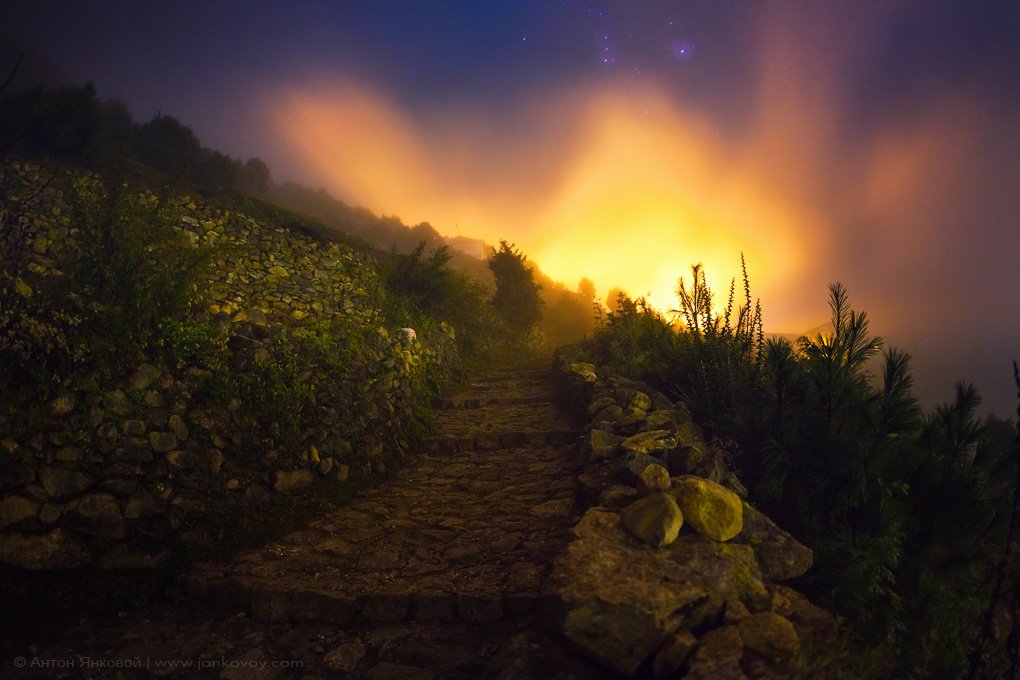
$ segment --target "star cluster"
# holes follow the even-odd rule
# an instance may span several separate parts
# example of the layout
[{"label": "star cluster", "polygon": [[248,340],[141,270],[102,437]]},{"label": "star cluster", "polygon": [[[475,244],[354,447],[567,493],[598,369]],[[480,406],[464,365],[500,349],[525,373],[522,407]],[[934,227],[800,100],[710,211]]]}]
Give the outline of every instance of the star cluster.
[{"label": "star cluster", "polygon": [[589,37],[587,43],[588,58],[601,70],[627,70],[638,74],[692,60],[695,56],[695,43],[685,31],[682,23],[673,16],[653,11],[636,11],[628,5],[599,2],[589,2],[584,6],[582,16],[578,18],[586,25]]}]

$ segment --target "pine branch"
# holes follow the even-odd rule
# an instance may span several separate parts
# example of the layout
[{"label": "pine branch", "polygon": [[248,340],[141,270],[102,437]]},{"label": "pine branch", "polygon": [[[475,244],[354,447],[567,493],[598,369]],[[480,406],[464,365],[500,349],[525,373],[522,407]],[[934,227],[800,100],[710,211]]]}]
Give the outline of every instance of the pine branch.
[{"label": "pine branch", "polygon": [[[969,680],[979,677],[984,657],[983,652],[987,643],[992,639],[994,632],[994,622],[996,606],[1000,601],[1006,585],[1012,553],[1012,549],[1020,507],[1020,368],[1015,360],[1013,364],[1014,378],[1018,391],[1018,400],[1017,413],[1018,419],[1015,446],[1016,461],[1012,510],[1009,527],[1003,553],[996,567],[996,580],[991,599],[985,612],[980,633],[969,656],[969,671],[967,676]],[[1020,623],[1014,618],[1008,641],[1010,657],[1010,670],[1007,677],[1016,679],[1020,664]]]}]

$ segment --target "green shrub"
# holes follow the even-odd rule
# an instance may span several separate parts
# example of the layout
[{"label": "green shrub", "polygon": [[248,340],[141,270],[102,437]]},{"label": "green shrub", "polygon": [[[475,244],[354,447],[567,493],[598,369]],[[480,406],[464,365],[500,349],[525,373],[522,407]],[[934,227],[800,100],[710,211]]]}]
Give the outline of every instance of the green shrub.
[{"label": "green shrub", "polygon": [[499,249],[489,258],[488,265],[495,277],[496,289],[492,304],[505,321],[508,327],[525,334],[541,317],[541,300],[539,296],[540,287],[534,280],[534,269],[527,266],[527,257],[515,248],[514,244],[501,239]]},{"label": "green shrub", "polygon": [[[38,413],[58,390],[72,388],[81,381],[91,381],[98,373],[114,379],[130,369],[131,362],[142,355],[163,359],[169,366],[185,362],[216,342],[214,329],[202,327],[190,318],[191,305],[212,250],[192,245],[178,231],[160,201],[148,195],[131,193],[115,181],[107,185],[95,179],[80,177],[66,182],[67,174],[54,172],[40,186],[32,186],[26,175],[46,171],[7,163],[3,173],[4,192],[0,200],[0,220],[7,229],[0,245],[0,386],[9,397],[10,427],[16,429],[37,419]],[[39,218],[53,208],[46,193],[63,197],[57,219],[68,219],[66,231],[58,242],[49,242],[54,235]],[[28,249],[41,241],[52,264],[48,272],[40,269]]]},{"label": "green shrub", "polygon": [[73,218],[78,231],[73,244],[64,254],[62,266],[69,288],[78,298],[85,317],[82,339],[97,353],[122,354],[141,349],[158,340],[164,326],[185,316],[198,292],[198,283],[213,254],[211,247],[194,245],[175,227],[163,200],[147,194],[133,195],[115,182],[110,189],[79,181],[74,198]]},{"label": "green shrub", "polygon": [[[975,417],[979,397],[971,385],[958,384],[955,400],[924,416],[911,390],[910,355],[896,349],[882,350],[882,339],[870,334],[867,314],[851,309],[845,287],[837,283],[829,286],[832,333],[797,340],[763,339],[760,308],[752,309],[745,270],[745,306],[732,315],[733,293],[723,314],[716,314],[700,267],[694,267],[692,284],[680,281],[675,325],[643,304],[621,297],[615,311],[599,324],[590,348],[595,358],[685,399],[695,417],[717,434],[739,443],[735,464],[756,501],[777,523],[814,549],[815,565],[799,583],[811,597],[845,618],[856,647],[847,654],[870,661],[859,667],[877,677],[961,677],[968,671],[968,658],[981,642],[980,669],[990,677],[1004,677],[1009,664],[1005,640],[987,640],[979,625],[992,595],[993,577],[1005,543],[1014,489],[1016,454],[1001,426],[992,431]],[[1013,592],[1018,581],[1015,562],[1006,573],[1004,592]],[[1010,602],[999,601],[992,608],[1002,616]],[[877,381],[870,372],[880,358]]]},{"label": "green shrub", "polygon": [[618,296],[616,308],[597,324],[594,340],[599,355],[624,372],[651,383],[674,397],[686,401],[695,417],[702,421],[725,419],[735,412],[735,404],[745,396],[757,379],[761,356],[764,346],[760,305],[752,302],[748,277],[742,258],[745,304],[734,310],[734,284],[732,284],[727,305],[721,316],[713,310],[713,296],[700,265],[693,265],[690,285],[682,278],[678,281],[677,292],[680,307],[670,313],[673,322],[650,308],[643,299],[634,301],[621,292]]},{"label": "green shrub", "polygon": [[239,417],[245,420],[242,452],[275,450],[284,459],[292,459],[313,444],[329,452],[361,444],[365,450],[377,448],[402,455],[428,431],[431,414],[429,403],[446,381],[445,358],[432,355],[426,344],[440,346],[447,341],[441,328],[419,340],[408,341],[393,339],[385,329],[361,325],[342,317],[291,330],[282,326],[273,327],[261,341],[233,333],[226,338],[227,353],[216,365],[204,364],[209,371],[202,384],[203,396],[222,405],[237,400]]}]

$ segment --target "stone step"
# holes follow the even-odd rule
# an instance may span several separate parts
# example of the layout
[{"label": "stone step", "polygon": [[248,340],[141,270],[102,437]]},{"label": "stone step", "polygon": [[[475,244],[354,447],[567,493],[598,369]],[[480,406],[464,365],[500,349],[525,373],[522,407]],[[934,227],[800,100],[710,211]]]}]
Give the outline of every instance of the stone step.
[{"label": "stone step", "polygon": [[521,380],[514,381],[503,380],[491,382],[480,382],[474,381],[461,386],[459,394],[449,396],[460,396],[461,394],[478,392],[485,393],[503,394],[511,396],[521,393],[545,393],[550,394],[554,393],[547,381]]},{"label": "stone step", "polygon": [[427,438],[423,443],[424,452],[440,455],[469,451],[480,452],[529,447],[572,445],[578,435],[575,431],[567,429],[542,431],[515,431],[463,436],[442,436]]},{"label": "stone step", "polygon": [[433,408],[446,410],[465,409],[478,409],[488,406],[542,404],[554,405],[554,401],[547,394],[530,396],[502,397],[465,397],[461,396],[450,398],[437,398],[432,401]]},{"label": "stone step", "polygon": [[536,363],[534,364],[525,364],[520,366],[504,368],[488,373],[477,374],[474,378],[482,380],[492,380],[504,378],[512,378],[524,375],[536,375],[549,376],[552,371],[551,366],[547,363]]},{"label": "stone step", "polygon": [[519,592],[440,592],[400,591],[365,593],[356,597],[328,591],[291,591],[260,587],[246,590],[240,585],[241,591],[247,598],[245,609],[254,620],[266,622],[311,621],[328,622],[332,625],[357,627],[373,623],[475,621],[497,621],[530,613],[541,607],[552,607],[551,596],[529,591]]},{"label": "stone step", "polygon": [[542,393],[553,393],[546,381],[517,381],[513,382],[503,381],[499,382],[485,383],[474,383],[466,385],[464,391],[468,393],[474,393],[478,392],[487,393],[501,393],[511,396],[523,393],[527,394]]}]

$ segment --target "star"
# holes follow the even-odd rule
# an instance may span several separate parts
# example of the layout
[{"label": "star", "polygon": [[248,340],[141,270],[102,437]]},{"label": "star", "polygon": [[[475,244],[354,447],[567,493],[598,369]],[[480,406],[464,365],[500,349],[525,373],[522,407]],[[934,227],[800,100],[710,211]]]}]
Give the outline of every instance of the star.
[{"label": "star", "polygon": [[695,50],[695,43],[688,41],[677,41],[669,48],[674,59],[681,61],[687,61],[693,57]]}]

